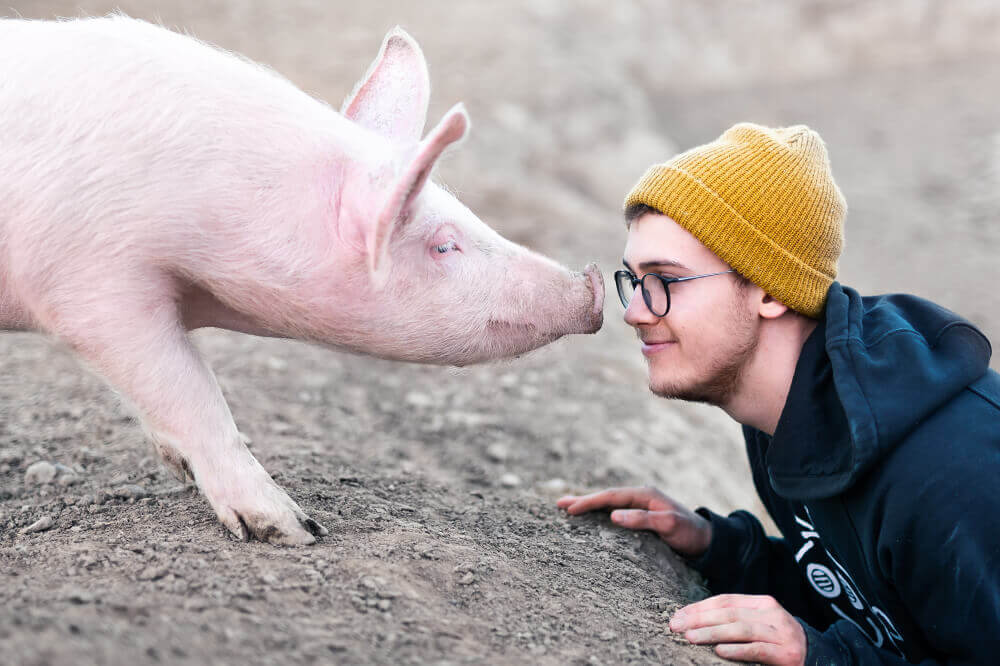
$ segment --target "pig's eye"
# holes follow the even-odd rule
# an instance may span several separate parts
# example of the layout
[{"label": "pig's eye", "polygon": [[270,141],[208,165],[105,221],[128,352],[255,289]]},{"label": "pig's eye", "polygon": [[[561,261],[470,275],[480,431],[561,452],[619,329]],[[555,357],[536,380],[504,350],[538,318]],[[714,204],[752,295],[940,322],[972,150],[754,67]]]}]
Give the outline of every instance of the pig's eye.
[{"label": "pig's eye", "polygon": [[457,248],[455,241],[450,240],[445,243],[438,245],[434,246],[434,250],[440,254],[444,254],[448,252],[456,250]]}]

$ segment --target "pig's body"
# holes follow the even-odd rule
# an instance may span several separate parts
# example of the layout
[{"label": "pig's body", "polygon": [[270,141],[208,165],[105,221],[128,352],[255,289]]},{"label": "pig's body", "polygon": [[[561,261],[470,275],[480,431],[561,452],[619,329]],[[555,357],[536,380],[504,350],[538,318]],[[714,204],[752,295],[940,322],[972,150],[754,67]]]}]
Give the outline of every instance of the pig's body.
[{"label": "pig's body", "polygon": [[370,72],[340,115],[271,71],[181,35],[124,17],[57,22],[0,21],[0,328],[46,332],[64,341],[135,404],[160,454],[177,472],[194,477],[224,524],[237,535],[285,543],[307,543],[323,532],[271,479],[244,446],[214,377],[187,339],[186,331],[206,326],[301,339],[356,352],[412,361],[461,364],[520,354],[570,332],[591,332],[600,327],[603,286],[594,267],[582,277],[502,239],[426,176],[443,149],[466,132],[465,112],[456,108],[421,142],[427,99],[426,69],[418,48],[403,32],[391,33]]},{"label": "pig's body", "polygon": [[[131,278],[145,290],[152,280],[171,290],[182,304],[187,290],[198,285],[258,321],[238,317],[238,328],[255,328],[293,293],[313,293],[324,303],[302,303],[281,333],[339,342],[350,339],[349,316],[337,316],[315,324],[310,318],[357,309],[349,289],[330,288],[345,281],[354,263],[364,266],[360,252],[344,252],[336,237],[338,172],[352,154],[390,157],[388,141],[357,126],[275,74],[186,37],[138,21],[114,18],[66,22],[4,21],[0,24],[0,93],[4,147],[0,154],[0,232],[7,289],[15,302],[32,303],[40,327],[58,334],[72,322],[60,322],[61,307],[43,305],[64,297],[79,306],[78,284],[102,284],[112,267],[119,281]],[[86,308],[101,326],[123,314],[120,301],[105,302],[100,292]],[[198,324],[213,316],[213,309],[183,307]]]}]

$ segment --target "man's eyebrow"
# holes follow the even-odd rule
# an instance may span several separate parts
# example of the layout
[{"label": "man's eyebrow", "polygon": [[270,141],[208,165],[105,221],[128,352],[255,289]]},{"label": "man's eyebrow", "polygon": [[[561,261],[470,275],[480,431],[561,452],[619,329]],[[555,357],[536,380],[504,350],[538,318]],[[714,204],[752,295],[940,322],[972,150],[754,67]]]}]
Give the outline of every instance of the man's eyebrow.
[{"label": "man's eyebrow", "polygon": [[[641,262],[639,266],[640,269],[646,272],[653,268],[660,267],[671,267],[680,269],[686,271],[691,271],[691,269],[678,261],[667,259],[660,259]],[[626,268],[634,273],[634,271],[627,261],[623,260],[623,263]]]}]

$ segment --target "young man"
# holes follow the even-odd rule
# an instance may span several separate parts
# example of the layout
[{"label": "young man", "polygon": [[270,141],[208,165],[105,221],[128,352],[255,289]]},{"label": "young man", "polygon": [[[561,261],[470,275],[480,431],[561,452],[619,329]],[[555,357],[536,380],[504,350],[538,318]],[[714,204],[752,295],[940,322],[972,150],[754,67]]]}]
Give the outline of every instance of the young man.
[{"label": "young man", "polygon": [[803,126],[775,129],[740,123],[716,140],[649,169],[625,200],[628,232],[623,269],[616,276],[627,323],[636,329],[648,364],[650,390],[663,397],[714,403],[742,425],[756,489],[784,538],[768,538],[756,518],[742,510],[723,517],[703,508],[692,512],[652,488],[625,488],[558,500],[573,515],[597,509],[614,509],[611,520],[626,528],[654,531],[704,575],[714,597],[679,610],[669,625],[693,642],[714,644],[721,657],[772,664],[1000,664],[1000,376],[989,369],[990,343],[973,325],[933,303],[908,295],[864,297],[835,281],[847,206],[832,177],[824,144],[816,133]]}]

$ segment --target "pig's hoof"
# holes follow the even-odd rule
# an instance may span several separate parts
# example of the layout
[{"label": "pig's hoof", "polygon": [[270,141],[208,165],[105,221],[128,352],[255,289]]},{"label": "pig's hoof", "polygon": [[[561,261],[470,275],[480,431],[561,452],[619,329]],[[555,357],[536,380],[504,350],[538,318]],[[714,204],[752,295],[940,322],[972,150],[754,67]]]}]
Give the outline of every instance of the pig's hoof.
[{"label": "pig's hoof", "polygon": [[258,540],[264,542],[283,545],[309,545],[315,543],[317,536],[325,536],[329,534],[328,530],[319,523],[305,515],[290,499],[289,501],[293,508],[289,507],[290,511],[284,511],[238,510],[230,508],[219,514],[220,521],[240,541]]}]

